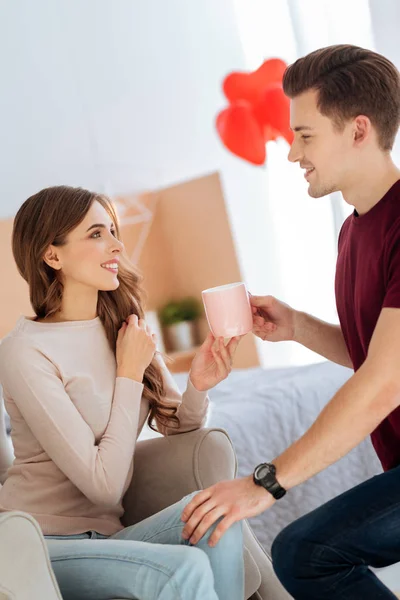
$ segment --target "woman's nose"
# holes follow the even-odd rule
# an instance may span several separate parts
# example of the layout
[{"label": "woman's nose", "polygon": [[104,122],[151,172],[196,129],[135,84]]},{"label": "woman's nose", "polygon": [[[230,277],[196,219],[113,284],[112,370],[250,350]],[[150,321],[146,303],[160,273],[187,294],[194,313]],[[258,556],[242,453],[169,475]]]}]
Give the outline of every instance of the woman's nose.
[{"label": "woman's nose", "polygon": [[116,238],[113,239],[112,248],[112,252],[116,252],[120,253],[123,252],[124,248],[125,248],[123,242],[120,240]]}]

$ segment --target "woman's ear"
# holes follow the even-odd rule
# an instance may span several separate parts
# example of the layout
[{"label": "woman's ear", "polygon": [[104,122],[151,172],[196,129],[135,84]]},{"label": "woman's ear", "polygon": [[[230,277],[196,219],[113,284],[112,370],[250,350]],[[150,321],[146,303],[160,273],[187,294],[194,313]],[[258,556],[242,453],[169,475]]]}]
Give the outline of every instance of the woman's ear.
[{"label": "woman's ear", "polygon": [[56,270],[61,270],[62,267],[60,259],[57,253],[57,249],[54,245],[50,245],[47,250],[43,258],[47,265]]}]

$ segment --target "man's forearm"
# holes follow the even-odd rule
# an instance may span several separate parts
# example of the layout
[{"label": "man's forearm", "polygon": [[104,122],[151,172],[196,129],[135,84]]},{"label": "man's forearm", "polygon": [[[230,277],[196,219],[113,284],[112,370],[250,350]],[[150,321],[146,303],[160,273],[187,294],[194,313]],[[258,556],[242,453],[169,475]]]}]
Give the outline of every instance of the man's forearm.
[{"label": "man's forearm", "polygon": [[400,404],[400,384],[383,381],[378,369],[370,367],[365,363],[338,392],[324,409],[309,430],[283,453],[273,461],[277,469],[277,479],[282,486],[288,489],[302,483],[332,464],[344,456],[374,430],[384,418]]},{"label": "man's forearm", "polygon": [[295,335],[294,340],[313,351],[323,356],[329,360],[349,368],[353,368],[353,366],[348,352],[340,326],[327,323],[312,316],[306,313],[296,311],[295,316]]}]

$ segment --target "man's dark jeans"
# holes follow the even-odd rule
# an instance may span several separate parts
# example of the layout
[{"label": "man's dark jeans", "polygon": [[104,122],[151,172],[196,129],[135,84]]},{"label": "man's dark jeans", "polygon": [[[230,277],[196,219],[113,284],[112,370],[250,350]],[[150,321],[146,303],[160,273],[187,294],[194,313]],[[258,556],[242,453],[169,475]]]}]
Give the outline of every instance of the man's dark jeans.
[{"label": "man's dark jeans", "polygon": [[367,481],[344,493],[286,527],[277,537],[272,546],[273,565],[278,578],[295,600],[395,600],[395,596],[376,577],[369,567],[384,567],[400,561],[400,466]]}]

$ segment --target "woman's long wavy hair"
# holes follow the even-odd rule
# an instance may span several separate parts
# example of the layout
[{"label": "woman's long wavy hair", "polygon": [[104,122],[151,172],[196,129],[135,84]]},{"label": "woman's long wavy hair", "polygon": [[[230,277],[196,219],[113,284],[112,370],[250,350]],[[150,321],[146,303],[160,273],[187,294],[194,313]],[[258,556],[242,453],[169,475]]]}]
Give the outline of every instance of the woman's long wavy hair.
[{"label": "woman's long wavy hair", "polygon": [[[20,274],[28,282],[31,304],[38,319],[43,319],[57,313],[61,307],[63,292],[63,283],[59,272],[51,268],[44,260],[45,253],[50,245],[61,246],[65,244],[69,233],[82,222],[94,201],[99,202],[109,214],[115,225],[116,235],[120,240],[120,231],[116,212],[109,198],[103,195],[80,188],[64,186],[57,186],[44,189],[26,200],[18,211],[14,221],[12,237],[12,250]],[[122,324],[130,314],[136,314],[139,319],[145,317],[142,305],[143,291],[141,287],[142,278],[137,272],[126,256],[122,254],[118,276],[120,286],[114,291],[99,291],[98,296],[97,313],[104,326],[109,343],[115,355],[117,335]],[[179,421],[175,408],[164,402],[165,392],[162,374],[158,362],[154,359],[144,373],[144,396],[148,399],[150,406],[148,425],[155,431],[154,423],[167,427],[179,427]]]}]

